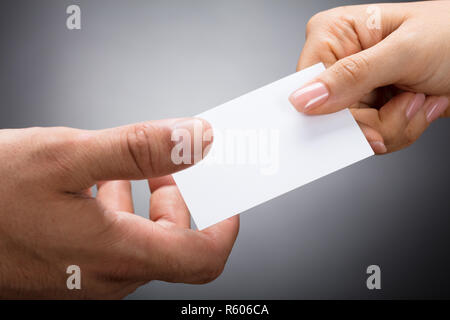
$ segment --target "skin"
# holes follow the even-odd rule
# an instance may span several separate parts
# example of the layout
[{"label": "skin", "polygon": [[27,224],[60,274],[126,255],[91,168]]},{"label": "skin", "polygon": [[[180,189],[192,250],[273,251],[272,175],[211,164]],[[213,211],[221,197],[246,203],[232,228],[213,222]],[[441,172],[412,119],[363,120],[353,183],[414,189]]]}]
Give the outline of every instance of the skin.
[{"label": "skin", "polygon": [[[175,142],[171,141],[171,134],[175,127],[193,132],[193,121],[186,119],[154,121],[99,131],[88,131],[66,128],[35,128],[12,130],[0,130],[0,175],[2,179],[0,186],[0,297],[5,298],[121,298],[132,292],[139,286],[152,280],[191,283],[204,283],[214,280],[222,271],[238,234],[239,220],[237,216],[224,221],[200,232],[191,229],[189,212],[170,174],[187,167],[187,165],[174,165],[170,152]],[[151,192],[149,220],[134,214],[130,181],[136,179],[148,179]],[[81,268],[81,290],[68,290],[66,268],[75,264]],[[91,188],[97,184],[97,197],[92,196]],[[210,129],[209,123],[202,121],[204,130]],[[210,142],[205,141],[202,148],[207,150]]]},{"label": "skin", "polygon": [[[193,133],[193,122],[187,119],[154,121],[101,131],[88,131],[66,128],[35,128],[12,130],[0,130],[0,175],[2,179],[0,186],[0,298],[122,298],[143,284],[153,280],[192,283],[204,283],[214,280],[222,271],[238,234],[239,218],[235,216],[200,232],[191,230],[189,212],[170,174],[186,167],[172,163],[170,151],[174,145],[170,138],[174,127],[183,127]],[[327,100],[322,104],[306,111],[296,105],[299,111],[314,114],[331,113],[348,106],[370,142],[381,142],[373,149],[378,153],[390,152],[406,147],[416,140],[429,125],[426,115],[428,108],[439,99],[450,97],[450,1],[421,3],[376,5],[382,9],[381,29],[367,29],[367,5],[338,8],[317,14],[308,22],[306,43],[298,64],[299,70],[322,61],[329,69],[314,81],[323,83],[329,92]],[[130,180],[148,179],[151,193],[149,220],[134,214]],[[74,264],[80,266],[82,274],[82,290],[68,290],[66,286],[66,267]],[[410,120],[406,115],[406,109],[415,96],[414,92],[427,95],[419,109]],[[91,189],[96,185],[99,190],[94,198]],[[448,108],[442,116],[450,116]],[[203,121],[205,131],[210,126]],[[203,149],[209,145],[203,142]]]},{"label": "skin", "polygon": [[[298,111],[311,115],[331,113],[349,107],[353,115],[360,125],[369,142],[379,142],[373,148],[376,153],[392,152],[407,147],[419,138],[432,121],[427,118],[427,113],[438,100],[447,104],[450,95],[450,1],[423,2],[394,4],[377,4],[381,14],[380,28],[369,28],[367,22],[375,12],[368,10],[368,5],[341,7],[318,13],[307,23],[306,42],[296,69],[300,70],[322,61],[328,69],[308,84],[321,82],[330,93],[325,101],[305,111],[303,105],[291,100]],[[414,97],[416,92],[425,94],[425,99],[417,113],[410,119],[406,116],[406,110]],[[450,115],[448,107],[440,116],[445,117]]]}]

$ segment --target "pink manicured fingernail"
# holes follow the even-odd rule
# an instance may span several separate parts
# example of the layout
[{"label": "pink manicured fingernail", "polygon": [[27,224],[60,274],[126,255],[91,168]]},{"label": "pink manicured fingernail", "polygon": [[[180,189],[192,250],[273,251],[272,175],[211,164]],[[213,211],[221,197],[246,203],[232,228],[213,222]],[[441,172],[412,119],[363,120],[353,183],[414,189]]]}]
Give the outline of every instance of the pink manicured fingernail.
[{"label": "pink manicured fingernail", "polygon": [[290,95],[289,100],[298,111],[303,112],[308,111],[324,103],[327,99],[329,95],[328,90],[324,84],[320,82],[315,82],[299,89],[295,91]]},{"label": "pink manicured fingernail", "polygon": [[387,149],[384,143],[380,141],[369,141],[369,143],[371,146],[373,150],[376,154],[382,154],[387,152]]},{"label": "pink manicured fingernail", "polygon": [[417,113],[420,109],[424,103],[426,98],[425,99],[425,95],[421,93],[417,93],[414,97],[409,105],[406,110],[406,116],[408,120],[411,120]]},{"label": "pink manicured fingernail", "polygon": [[438,99],[432,104],[427,108],[426,115],[427,121],[431,123],[432,122],[438,118],[439,118],[442,113],[446,110],[449,104],[449,100],[445,97],[441,97]]}]

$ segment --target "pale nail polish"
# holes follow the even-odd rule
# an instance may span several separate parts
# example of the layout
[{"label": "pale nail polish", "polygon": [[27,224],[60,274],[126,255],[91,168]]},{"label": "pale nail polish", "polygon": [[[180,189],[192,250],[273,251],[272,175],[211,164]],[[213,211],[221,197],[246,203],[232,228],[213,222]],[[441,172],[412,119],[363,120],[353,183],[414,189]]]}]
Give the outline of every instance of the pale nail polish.
[{"label": "pale nail polish", "polygon": [[424,94],[420,93],[417,93],[412,100],[406,110],[406,116],[409,122],[417,113],[423,105],[425,101],[426,98]]},{"label": "pale nail polish", "polygon": [[449,104],[449,100],[445,97],[441,97],[438,99],[432,104],[428,107],[426,111],[426,115],[427,121],[431,123],[432,122],[438,118],[439,118],[442,113],[446,110]]},{"label": "pale nail polish", "polygon": [[290,95],[289,99],[290,101],[298,111],[303,112],[308,111],[324,103],[327,99],[329,95],[328,90],[324,84],[320,82],[315,82],[299,89],[295,91]]},{"label": "pale nail polish", "polygon": [[384,143],[380,141],[369,141],[369,143],[373,150],[376,154],[382,154],[387,152],[387,149]]}]

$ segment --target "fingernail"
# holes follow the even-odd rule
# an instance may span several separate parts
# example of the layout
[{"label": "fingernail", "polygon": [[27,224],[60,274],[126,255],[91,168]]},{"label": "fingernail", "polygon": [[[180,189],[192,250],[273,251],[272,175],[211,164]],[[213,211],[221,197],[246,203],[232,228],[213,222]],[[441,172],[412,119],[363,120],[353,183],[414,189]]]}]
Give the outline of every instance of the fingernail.
[{"label": "fingernail", "polygon": [[298,111],[303,112],[308,111],[323,104],[327,99],[329,95],[328,90],[324,84],[320,82],[315,82],[299,89],[295,91],[290,95],[289,100]]},{"label": "fingernail", "polygon": [[417,93],[412,100],[406,110],[406,116],[409,122],[417,113],[425,102],[425,95],[421,93]]},{"label": "fingernail", "polygon": [[[172,132],[171,139],[174,143],[175,147],[175,156],[179,155],[179,151],[183,149],[183,163],[189,164],[198,162],[206,156],[210,149],[210,146],[213,141],[213,137],[211,125],[207,121],[193,118],[195,119],[188,119],[175,122],[172,126]],[[187,150],[190,150],[191,154],[184,154]],[[177,159],[175,163],[179,162]]]},{"label": "fingernail", "polygon": [[427,108],[426,115],[427,121],[430,123],[439,118],[442,113],[446,110],[449,104],[449,100],[445,97],[441,97],[438,99],[432,104]]},{"label": "fingernail", "polygon": [[380,141],[369,141],[369,143],[373,150],[376,154],[382,154],[387,152],[387,149],[384,143]]}]

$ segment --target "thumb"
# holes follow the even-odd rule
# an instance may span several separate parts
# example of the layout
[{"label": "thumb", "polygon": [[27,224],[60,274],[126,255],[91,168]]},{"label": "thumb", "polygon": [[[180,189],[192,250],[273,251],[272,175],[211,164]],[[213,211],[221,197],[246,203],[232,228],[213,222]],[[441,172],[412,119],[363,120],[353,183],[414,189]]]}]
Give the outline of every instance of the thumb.
[{"label": "thumb", "polygon": [[411,62],[404,58],[408,56],[404,46],[401,46],[400,32],[398,31],[391,34],[382,41],[367,49],[339,60],[317,77],[292,93],[289,100],[299,112],[303,112],[309,114],[322,114],[335,112],[348,107],[357,102],[365,95],[369,93],[376,88],[396,83],[407,69],[404,64]]},{"label": "thumb", "polygon": [[212,129],[208,122],[201,119],[190,118],[186,119],[175,119],[152,121],[104,130],[94,131],[84,131],[76,137],[70,145],[71,151],[69,151],[72,166],[71,171],[76,185],[71,187],[79,190],[90,187],[99,181],[118,180],[138,180],[167,175],[186,168],[201,160],[209,150],[209,146],[212,141]]}]

